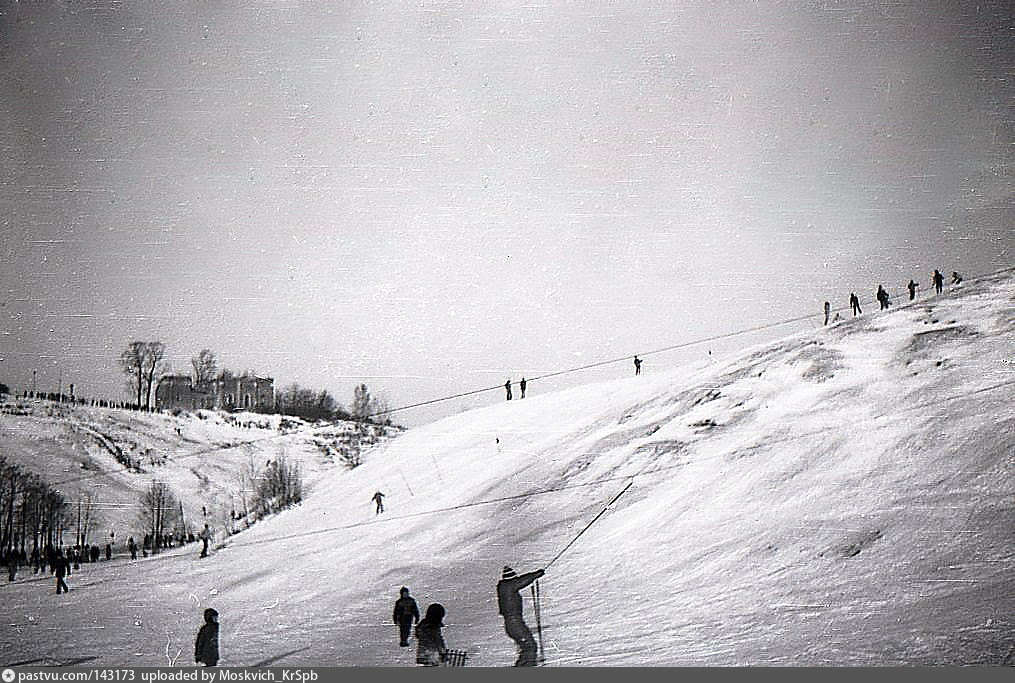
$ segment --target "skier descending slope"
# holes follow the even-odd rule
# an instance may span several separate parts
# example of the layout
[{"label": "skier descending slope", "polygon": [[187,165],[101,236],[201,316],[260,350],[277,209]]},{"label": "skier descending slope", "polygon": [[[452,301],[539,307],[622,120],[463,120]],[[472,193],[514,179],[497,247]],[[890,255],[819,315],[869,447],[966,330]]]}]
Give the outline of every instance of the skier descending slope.
[{"label": "skier descending slope", "polygon": [[538,647],[531,631],[524,621],[522,613],[522,597],[520,592],[545,574],[543,569],[518,576],[510,566],[504,566],[501,579],[497,585],[499,613],[503,616],[506,634],[515,641],[519,648],[519,656],[514,666],[537,666]]}]

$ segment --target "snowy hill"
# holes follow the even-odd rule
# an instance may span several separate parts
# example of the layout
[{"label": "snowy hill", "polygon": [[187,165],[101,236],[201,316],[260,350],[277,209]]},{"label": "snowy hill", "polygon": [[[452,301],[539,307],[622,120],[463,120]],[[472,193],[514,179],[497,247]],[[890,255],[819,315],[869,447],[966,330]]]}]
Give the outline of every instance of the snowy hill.
[{"label": "snowy hill", "polygon": [[[999,664],[1010,658],[1015,636],[1015,462],[1015,280],[997,275],[883,314],[869,314],[746,351],[734,359],[540,395],[537,383],[527,398],[465,413],[405,433],[374,452],[362,468],[325,472],[305,504],[236,536],[206,561],[189,554],[97,568],[71,582],[71,593],[57,600],[47,580],[27,580],[2,589],[13,628],[5,630],[0,647],[25,661],[64,662],[70,651],[94,664],[149,665],[189,662],[188,652],[205,606],[221,612],[223,665],[412,665],[413,653],[398,647],[390,610],[400,585],[409,585],[423,608],[434,600],[446,605],[448,645],[469,650],[472,665],[509,665],[516,655],[497,614],[494,587],[504,563],[522,572],[546,565],[622,490],[631,485],[606,514],[551,566],[541,585],[546,656],[550,665],[939,664]],[[369,499],[376,489],[386,493],[386,513],[376,516]],[[53,627],[66,642],[37,637]],[[100,623],[94,631],[64,625]]]},{"label": "snowy hill", "polygon": [[[230,525],[232,510],[242,511],[241,472],[252,464],[259,471],[267,460],[282,456],[299,465],[309,488],[326,472],[341,465],[336,459],[345,435],[354,429],[350,422],[315,428],[296,417],[247,413],[227,414],[204,410],[191,414],[144,413],[39,400],[9,399],[0,406],[0,457],[38,475],[61,490],[72,507],[88,495],[94,500],[94,523],[89,542],[104,544],[112,530],[122,542],[131,534],[140,538],[138,495],[154,480],[168,483],[182,504],[189,527],[196,531],[206,521],[203,512],[207,510],[212,527],[221,533]],[[64,536],[65,543],[73,543],[74,530]]]}]

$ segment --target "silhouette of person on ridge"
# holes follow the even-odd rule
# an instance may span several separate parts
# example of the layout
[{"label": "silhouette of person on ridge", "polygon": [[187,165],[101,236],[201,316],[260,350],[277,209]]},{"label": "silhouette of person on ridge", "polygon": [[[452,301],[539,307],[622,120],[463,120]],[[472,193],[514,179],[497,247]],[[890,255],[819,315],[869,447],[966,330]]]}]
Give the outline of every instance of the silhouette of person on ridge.
[{"label": "silhouette of person on ridge", "polygon": [[919,285],[911,279],[906,287],[909,291],[909,299],[910,301],[914,300],[916,290]]},{"label": "silhouette of person on ridge", "polygon": [[942,274],[935,268],[932,278],[935,288],[937,294],[942,293],[943,287],[943,283],[944,279]]},{"label": "silhouette of person on ridge", "polygon": [[384,512],[383,499],[386,496],[381,491],[376,491],[371,500],[376,503],[376,507],[375,514],[380,514]]},{"label": "silhouette of person on ridge", "polygon": [[511,381],[509,378],[504,385],[506,392],[506,400],[512,400],[512,394]]},{"label": "silhouette of person on ridge", "polygon": [[641,374],[641,370],[642,360],[635,356],[633,360],[634,365],[635,369],[635,375],[638,376]]},{"label": "silhouette of person on ridge", "polygon": [[526,390],[527,384],[526,380],[523,376],[519,382],[520,394],[520,399],[524,399],[526,394]]},{"label": "silhouette of person on ridge", "polygon": [[538,647],[531,631],[524,621],[522,611],[522,597],[520,592],[546,573],[543,569],[518,576],[510,566],[504,566],[501,579],[496,586],[498,598],[499,613],[503,616],[505,631],[518,645],[519,653],[515,666],[537,666]]},{"label": "silhouette of person on ridge", "polygon": [[889,308],[889,297],[888,293],[884,290],[882,285],[879,284],[878,290],[876,296],[876,297],[880,304],[881,310],[885,310]]},{"label": "silhouette of person on ridge", "polygon": [[850,295],[849,301],[853,316],[855,316],[862,313],[857,295],[853,291]]}]

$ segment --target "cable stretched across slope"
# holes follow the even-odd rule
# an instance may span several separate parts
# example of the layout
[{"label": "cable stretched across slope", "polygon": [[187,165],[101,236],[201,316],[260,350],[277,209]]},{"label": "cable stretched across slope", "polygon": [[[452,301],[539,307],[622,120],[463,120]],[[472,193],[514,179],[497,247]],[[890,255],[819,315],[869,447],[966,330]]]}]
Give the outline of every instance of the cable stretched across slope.
[{"label": "cable stretched across slope", "polygon": [[[814,318],[816,313],[803,315],[697,339],[677,343],[645,352],[638,352],[638,356],[647,357],[724,339],[734,338]],[[333,424],[322,426],[310,426],[286,433],[273,435],[229,445],[207,447],[167,459],[167,462],[176,462],[195,457],[273,441],[301,434],[313,435],[321,431],[333,428]],[[372,414],[370,418],[380,418],[412,409],[484,393],[503,390],[503,384],[470,390],[401,406]],[[622,362],[629,362],[634,354],[616,357],[540,375],[527,380],[532,382],[575,373]],[[125,467],[103,470],[58,481],[53,485],[63,485],[84,481],[105,475],[130,471],[130,467]],[[967,278],[965,282],[970,283],[1011,271],[1015,271],[1015,267],[1010,267]],[[836,312],[846,311],[848,307],[831,309]]]}]

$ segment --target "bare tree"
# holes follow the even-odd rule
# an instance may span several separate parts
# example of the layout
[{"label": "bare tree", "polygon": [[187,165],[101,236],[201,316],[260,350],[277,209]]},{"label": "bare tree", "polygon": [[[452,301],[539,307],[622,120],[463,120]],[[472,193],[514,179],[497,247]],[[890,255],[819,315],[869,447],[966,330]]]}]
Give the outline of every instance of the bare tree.
[{"label": "bare tree", "polygon": [[147,353],[147,346],[145,342],[131,341],[120,356],[120,362],[123,373],[128,376],[132,390],[136,390],[136,406],[140,409],[142,402],[142,395],[144,384],[144,377],[145,361]]},{"label": "bare tree", "polygon": [[302,501],[303,489],[301,472],[298,465],[289,463],[284,455],[280,455],[274,460],[270,460],[263,471],[258,476],[258,482],[253,499],[253,505],[259,516],[263,516],[274,513],[295,505]]},{"label": "bare tree", "polygon": [[165,347],[163,343],[158,341],[152,341],[145,344],[144,372],[144,377],[146,385],[146,407],[149,412],[152,408],[152,392],[156,377],[162,371],[162,364],[165,354]]},{"label": "bare tree", "polygon": [[140,501],[141,506],[140,517],[145,530],[152,535],[152,552],[157,552],[167,531],[172,531],[179,521],[180,505],[168,484],[161,482],[155,481],[141,494]]},{"label": "bare tree", "polygon": [[94,501],[91,493],[86,493],[79,496],[77,507],[77,544],[83,546],[87,544],[87,540],[90,532],[94,514]]},{"label": "bare tree", "polygon": [[193,369],[193,379],[195,387],[202,387],[214,381],[218,372],[218,366],[215,353],[208,349],[202,349],[197,356],[192,358],[191,362]]}]

